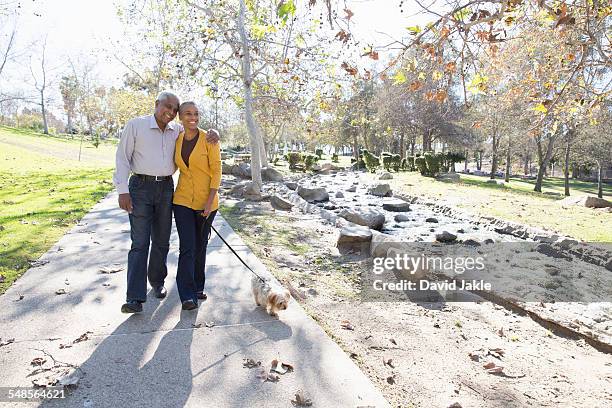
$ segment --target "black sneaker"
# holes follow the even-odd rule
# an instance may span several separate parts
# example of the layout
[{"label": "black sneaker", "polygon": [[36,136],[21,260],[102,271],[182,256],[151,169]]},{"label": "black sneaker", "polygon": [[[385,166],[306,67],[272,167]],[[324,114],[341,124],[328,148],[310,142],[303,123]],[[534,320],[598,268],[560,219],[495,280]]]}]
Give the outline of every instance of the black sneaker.
[{"label": "black sneaker", "polygon": [[197,309],[198,307],[197,303],[192,300],[187,300],[183,302],[182,303],[182,309],[185,310],[190,310]]},{"label": "black sneaker", "polygon": [[158,286],[153,288],[155,298],[165,298],[167,294],[167,292],[166,288],[162,285]]},{"label": "black sneaker", "polygon": [[207,300],[207,295],[203,292],[197,292],[196,294],[198,299],[203,300]]},{"label": "black sneaker", "polygon": [[137,313],[142,312],[143,308],[141,303],[137,301],[129,301],[122,305],[121,310],[122,313]]}]

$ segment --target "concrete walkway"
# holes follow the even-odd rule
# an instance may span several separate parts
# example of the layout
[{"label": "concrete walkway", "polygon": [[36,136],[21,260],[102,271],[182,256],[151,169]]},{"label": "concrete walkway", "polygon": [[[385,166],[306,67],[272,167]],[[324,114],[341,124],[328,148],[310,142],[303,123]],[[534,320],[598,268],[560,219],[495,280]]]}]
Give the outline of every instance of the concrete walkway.
[{"label": "concrete walkway", "polygon": [[[213,233],[207,260],[207,299],[197,311],[182,311],[175,283],[178,248],[176,230],[172,236],[168,261],[169,275],[166,282],[168,297],[161,301],[150,295],[141,315],[127,315],[120,313],[126,287],[125,269],[115,273],[102,273],[101,269],[117,264],[124,269],[130,244],[128,217],[116,205],[116,194],[111,194],[95,206],[91,212],[40,259],[37,266],[32,268],[0,298],[0,335],[2,343],[14,337],[14,342],[0,347],[0,386],[31,386],[33,381],[62,374],[62,362],[79,366],[70,378],[79,380],[75,390],[65,399],[44,402],[43,406],[95,407],[290,407],[297,391],[301,389],[316,407],[388,406],[382,395],[352,361],[294,301],[278,320],[255,307],[250,288],[250,274]],[[258,273],[267,274],[265,268],[219,215],[214,226]],[[281,375],[278,382],[263,382],[258,376],[262,368],[245,368],[242,361],[250,357],[268,368],[273,358],[292,364],[295,371]],[[44,368],[52,368],[53,359],[57,360],[54,369],[31,375],[38,368],[30,363],[37,357],[45,358]],[[66,290],[67,294],[55,294],[58,289]],[[86,340],[73,342],[86,333]],[[12,404],[0,402],[0,407]]]}]

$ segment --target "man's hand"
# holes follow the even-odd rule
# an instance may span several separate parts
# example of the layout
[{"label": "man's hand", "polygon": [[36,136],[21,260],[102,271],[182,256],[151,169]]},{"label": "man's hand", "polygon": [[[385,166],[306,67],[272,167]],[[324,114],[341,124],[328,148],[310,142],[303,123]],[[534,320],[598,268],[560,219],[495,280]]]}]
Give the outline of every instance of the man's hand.
[{"label": "man's hand", "polygon": [[216,144],[221,139],[217,130],[211,128],[211,129],[208,130],[207,133],[206,139],[208,143],[212,144]]},{"label": "man's hand", "polygon": [[126,211],[130,214],[132,213],[133,209],[131,197],[129,193],[128,193],[119,194],[118,200],[119,206],[122,209]]}]

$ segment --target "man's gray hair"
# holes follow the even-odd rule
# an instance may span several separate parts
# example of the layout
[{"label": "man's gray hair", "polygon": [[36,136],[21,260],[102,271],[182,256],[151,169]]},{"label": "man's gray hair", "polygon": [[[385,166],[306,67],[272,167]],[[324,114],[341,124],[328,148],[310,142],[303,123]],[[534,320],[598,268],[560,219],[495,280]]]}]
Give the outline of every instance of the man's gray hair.
[{"label": "man's gray hair", "polygon": [[168,99],[169,98],[176,98],[180,105],[180,100],[178,96],[172,92],[170,91],[161,91],[157,96],[156,101],[164,101]]}]

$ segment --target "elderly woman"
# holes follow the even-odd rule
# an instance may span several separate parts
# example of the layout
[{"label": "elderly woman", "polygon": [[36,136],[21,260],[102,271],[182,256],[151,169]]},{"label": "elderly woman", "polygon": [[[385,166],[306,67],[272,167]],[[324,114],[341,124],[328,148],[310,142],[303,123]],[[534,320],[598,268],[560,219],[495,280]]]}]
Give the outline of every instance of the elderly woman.
[{"label": "elderly woman", "polygon": [[198,128],[199,112],[197,105],[193,102],[183,102],[179,108],[179,117],[185,130],[180,133],[176,142],[175,162],[180,171],[178,183],[173,200],[173,211],[180,242],[178,267],[176,279],[180,299],[184,310],[191,310],[198,308],[198,299],[205,300],[207,296],[204,292],[206,252],[212,224],[219,205],[217,192],[221,182],[221,157],[219,144],[210,144],[206,138],[206,132]]}]

